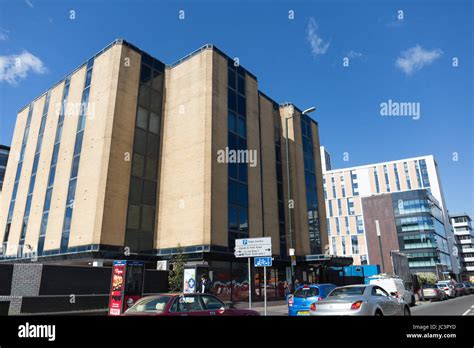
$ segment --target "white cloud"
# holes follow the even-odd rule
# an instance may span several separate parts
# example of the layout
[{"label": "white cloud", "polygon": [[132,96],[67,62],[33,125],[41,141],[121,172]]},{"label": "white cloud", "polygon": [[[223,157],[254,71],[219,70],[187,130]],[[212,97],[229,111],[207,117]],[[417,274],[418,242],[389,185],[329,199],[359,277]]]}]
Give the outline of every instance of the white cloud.
[{"label": "white cloud", "polygon": [[329,47],[330,43],[328,42],[324,42],[324,40],[317,34],[318,27],[317,23],[313,17],[311,17],[308,24],[307,29],[307,39],[311,46],[311,49],[314,56],[321,55],[325,54],[327,51]]},{"label": "white cloud", "polygon": [[347,56],[350,58],[359,58],[363,56],[363,54],[359,52],[352,50],[348,52]]},{"label": "white cloud", "polygon": [[405,74],[410,75],[417,71],[422,69],[425,65],[429,65],[435,60],[439,58],[443,53],[442,49],[427,50],[423,49],[419,44],[405,51],[401,52],[401,57],[398,57],[395,64],[398,68],[402,70]]},{"label": "white cloud", "polygon": [[25,2],[30,8],[34,8],[34,6],[30,0],[25,0]]},{"label": "white cloud", "polygon": [[0,56],[0,81],[4,81],[10,84],[15,85],[21,80],[25,79],[30,71],[35,73],[42,74],[47,71],[42,61],[37,57],[25,50],[20,54],[16,55]]},{"label": "white cloud", "polygon": [[1,28],[0,29],[0,41],[4,41],[8,39],[8,34],[6,33],[9,33],[9,30],[8,30]]}]

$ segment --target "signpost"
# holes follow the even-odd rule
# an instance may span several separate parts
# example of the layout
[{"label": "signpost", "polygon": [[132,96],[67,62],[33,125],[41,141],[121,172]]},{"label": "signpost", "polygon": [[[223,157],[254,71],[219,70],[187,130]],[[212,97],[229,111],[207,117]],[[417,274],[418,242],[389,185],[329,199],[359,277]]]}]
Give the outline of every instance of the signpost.
[{"label": "signpost", "polygon": [[[249,298],[249,309],[253,308],[252,307],[251,290],[251,257],[256,257],[256,259],[265,259],[265,261],[259,261],[268,263],[268,259],[270,259],[270,267],[271,265],[271,256],[272,254],[271,237],[261,237],[263,238],[258,238],[236,239],[235,242],[234,254],[236,258],[248,257],[248,276]],[[254,265],[258,267],[264,266],[264,286],[265,316],[266,314],[266,266],[262,265],[260,266]],[[262,256],[270,256],[270,258],[266,257]]]},{"label": "signpost", "polygon": [[264,313],[265,317],[267,314],[267,290],[266,292],[267,284],[267,279],[266,281],[267,275],[266,268],[267,266],[271,267],[272,265],[272,257],[255,257],[254,262],[254,266],[257,267],[263,267],[264,269]]}]

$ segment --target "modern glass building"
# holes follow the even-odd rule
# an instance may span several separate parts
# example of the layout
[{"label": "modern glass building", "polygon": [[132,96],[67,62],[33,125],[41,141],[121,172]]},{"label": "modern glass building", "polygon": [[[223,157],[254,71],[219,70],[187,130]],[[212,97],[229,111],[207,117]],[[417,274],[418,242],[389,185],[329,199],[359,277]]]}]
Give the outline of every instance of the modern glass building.
[{"label": "modern glass building", "polygon": [[[451,262],[442,259],[438,261],[450,265],[452,271],[457,274],[459,273],[458,259],[453,253],[454,241],[452,228],[449,220],[437,164],[434,157],[430,155],[346,168],[326,170],[323,174],[325,199],[327,210],[330,252],[335,255],[354,257],[354,264],[375,264],[370,256],[371,252],[367,238],[366,215],[370,213],[365,210],[362,205],[362,200],[371,196],[395,193],[403,193],[423,189],[435,199],[442,215],[437,218],[445,230],[444,234],[447,241],[447,251]],[[322,160],[327,160],[327,150]],[[399,223],[410,223],[403,220]],[[347,218],[349,223],[344,223]],[[444,253],[439,257],[444,258]],[[378,249],[378,243],[374,247]]]},{"label": "modern glass building", "polygon": [[409,256],[409,265],[410,269],[413,273],[420,272],[430,272],[439,273],[437,267],[443,271],[452,270],[450,254],[450,250],[448,246],[446,230],[444,223],[442,211],[438,201],[426,190],[412,190],[414,191],[400,192],[391,194],[400,251]]},{"label": "modern glass building", "polygon": [[[321,163],[318,124],[291,103],[279,104],[259,90],[257,77],[213,45],[205,45],[173,64],[165,64],[126,41],[118,39],[111,43],[25,107],[18,114],[11,150],[20,154],[19,161],[9,161],[6,170],[0,217],[1,261],[10,262],[38,257],[41,262],[67,262],[86,263],[92,260],[139,259],[151,262],[170,258],[178,252],[184,252],[189,262],[206,264],[223,293],[245,297],[246,260],[234,257],[235,239],[251,237],[271,237],[274,266],[269,272],[275,295],[282,293],[282,282],[287,279],[289,262],[288,247],[295,248],[298,261],[297,277],[301,279],[308,257],[321,257],[327,244],[326,219]],[[291,210],[294,241],[289,240],[287,172],[288,164],[294,205]],[[287,143],[289,148],[288,163],[284,151]],[[287,117],[289,126],[287,140],[285,124]]]}]

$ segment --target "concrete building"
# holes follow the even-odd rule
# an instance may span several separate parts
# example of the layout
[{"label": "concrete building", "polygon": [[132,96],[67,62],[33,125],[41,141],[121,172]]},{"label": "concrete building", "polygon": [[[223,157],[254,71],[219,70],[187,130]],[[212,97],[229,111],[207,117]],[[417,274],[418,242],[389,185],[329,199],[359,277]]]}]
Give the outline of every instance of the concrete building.
[{"label": "concrete building", "polygon": [[[346,168],[326,170],[323,174],[323,183],[326,202],[328,231],[330,252],[335,255],[352,256],[355,264],[371,264],[375,263],[370,258],[367,239],[366,212],[362,204],[363,197],[424,189],[433,197],[441,212],[440,221],[444,227],[444,234],[447,241],[447,249],[450,256],[450,270],[457,274],[459,273],[458,261],[452,251],[454,247],[453,232],[448,216],[437,165],[435,158],[431,155]],[[325,161],[325,154],[320,161]]]},{"label": "concrete building", "polygon": [[[10,161],[7,166],[0,223],[0,237],[4,243],[2,260],[28,259],[34,253],[44,262],[74,260],[139,258],[153,261],[170,258],[181,247],[190,262],[207,262],[216,278],[245,279],[247,265],[234,257],[233,248],[236,238],[271,236],[276,266],[270,276],[278,283],[285,280],[285,267],[289,265],[288,248],[293,244],[298,260],[302,262],[309,256],[321,256],[327,245],[326,218],[323,190],[318,123],[289,103],[280,105],[259,90],[256,77],[214,46],[206,45],[171,65],[166,65],[125,41],[117,39],[19,112],[12,142],[12,151],[20,153],[18,161]],[[287,207],[288,198],[285,153],[285,118],[290,118],[288,143],[293,209]],[[293,213],[293,243],[289,239],[288,213]]]},{"label": "concrete building", "polygon": [[460,214],[450,214],[451,223],[453,227],[456,240],[456,244],[458,252],[460,264],[460,273],[462,281],[469,281],[474,283],[474,232],[472,226],[472,220],[468,214],[464,213]]}]

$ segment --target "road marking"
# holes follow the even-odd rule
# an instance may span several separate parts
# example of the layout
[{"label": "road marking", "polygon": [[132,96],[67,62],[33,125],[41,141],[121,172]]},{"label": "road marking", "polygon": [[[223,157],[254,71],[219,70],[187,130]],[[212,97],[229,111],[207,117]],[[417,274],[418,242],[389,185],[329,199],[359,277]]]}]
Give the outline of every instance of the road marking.
[{"label": "road marking", "polygon": [[466,316],[471,310],[472,309],[468,309],[467,311],[462,314],[462,316]]}]

